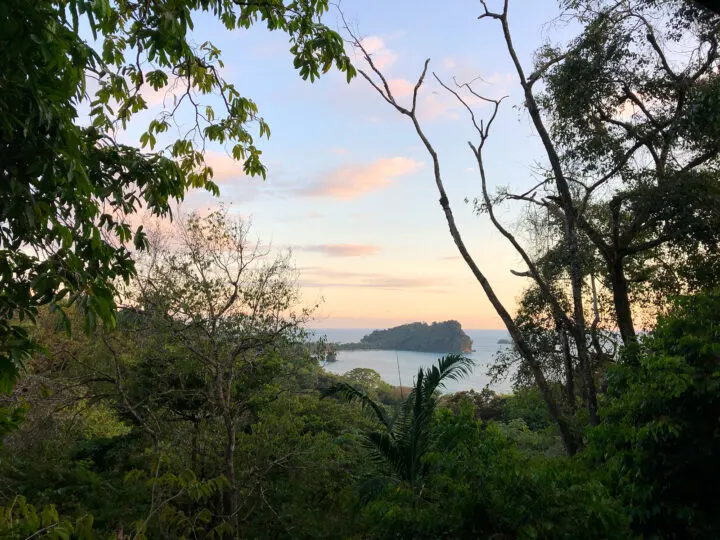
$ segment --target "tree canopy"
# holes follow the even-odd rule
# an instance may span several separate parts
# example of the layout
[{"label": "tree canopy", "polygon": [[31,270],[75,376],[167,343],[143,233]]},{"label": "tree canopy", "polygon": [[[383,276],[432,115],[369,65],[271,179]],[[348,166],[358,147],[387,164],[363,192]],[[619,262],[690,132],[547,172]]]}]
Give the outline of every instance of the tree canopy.
[{"label": "tree canopy", "polygon": [[[199,188],[218,194],[211,168],[203,161],[205,144],[223,144],[249,175],[266,176],[257,139],[271,133],[254,102],[223,77],[221,52],[209,41],[195,47],[191,38],[195,17],[202,13],[216,18],[230,31],[240,31],[257,24],[288,35],[294,67],[302,78],[312,81],[334,66],[352,78],[354,72],[340,36],[319,21],[328,6],[327,0],[236,2],[229,0],[189,0],[142,3],[119,0],[56,0],[45,2],[10,0],[0,6],[0,41],[6,61],[0,73],[0,348],[0,390],[8,392],[32,344],[22,321],[35,319],[41,305],[51,305],[59,314],[72,304],[80,307],[90,330],[100,321],[113,326],[117,280],[128,280],[135,272],[131,250],[147,247],[145,232],[129,217],[142,210],[159,217],[171,216],[172,201],[180,201],[188,189]],[[148,107],[146,96],[150,91],[176,95],[146,127],[138,146],[120,143],[116,135]],[[184,111],[194,119],[192,129],[176,137],[171,135],[172,118]],[[222,106],[213,108],[202,100],[209,95],[217,96]]]},{"label": "tree canopy", "polygon": [[[352,35],[369,68],[362,74],[389,106],[408,120],[430,158],[441,208],[455,246],[513,337],[487,367],[493,378],[512,377],[513,393],[497,394],[490,387],[442,396],[446,382],[467,376],[475,362],[453,353],[419,369],[410,388],[392,387],[369,367],[356,367],[340,377],[321,367],[329,347],[305,330],[314,309],[301,301],[298,274],[289,253],[251,240],[248,223],[225,211],[175,216],[172,232],[143,230],[132,217],[143,208],[156,217],[172,216],[173,203],[193,187],[218,192],[202,152],[206,144],[225,145],[249,174],[265,175],[258,139],[270,133],[255,104],[222,77],[220,52],[210,43],[192,46],[194,20],[202,13],[237,31],[258,24],[287,34],[299,76],[312,80],[333,67],[354,76],[340,36],[319,22],[329,3],[320,0],[268,1],[206,0],[133,3],[122,0],[7,0],[0,4],[0,43],[7,54],[0,80],[0,537],[16,539],[291,538],[694,539],[719,538],[720,312],[720,130],[720,17],[695,3],[679,0],[562,0],[561,7],[577,34],[567,43],[541,45],[529,70],[514,47],[509,2],[480,3],[480,20],[497,24],[522,92],[522,106],[548,158],[527,192],[491,191],[486,146],[503,100],[484,97],[473,85],[438,82],[467,112],[477,138],[470,143],[481,191],[474,206],[513,247],[526,267],[511,273],[529,283],[513,310],[499,298],[456,223],[440,158],[417,111],[431,61],[424,62],[407,108],[362,39]],[[458,322],[417,323],[371,333],[355,346],[463,350],[472,346]],[[137,146],[119,143],[118,133],[146,107],[147,91],[173,93],[173,104],[148,123]],[[526,209],[515,227],[503,224],[499,207],[510,202]],[[190,113],[192,129],[183,136],[170,135],[174,115]],[[90,332],[67,332],[83,324]]]}]

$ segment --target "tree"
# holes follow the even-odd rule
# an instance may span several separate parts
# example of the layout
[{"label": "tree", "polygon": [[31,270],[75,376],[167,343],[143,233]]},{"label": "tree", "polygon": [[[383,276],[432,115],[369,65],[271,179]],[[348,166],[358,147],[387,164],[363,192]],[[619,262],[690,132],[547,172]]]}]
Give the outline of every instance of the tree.
[{"label": "tree", "polygon": [[720,15],[720,6],[719,6],[712,0],[695,0],[695,4],[696,3],[704,7],[704,8],[713,12]]},{"label": "tree", "polygon": [[[557,423],[564,443],[569,453],[574,454],[581,444],[572,428],[570,419],[561,410],[532,347],[525,338],[508,310],[499,299],[489,281],[467,248],[456,222],[446,191],[438,154],[425,133],[417,115],[417,97],[426,77],[430,60],[426,60],[413,92],[409,109],[397,101],[384,74],[378,69],[359,38],[353,34],[346,23],[345,28],[352,35],[354,44],[361,52],[370,69],[369,73],[358,71],[391,107],[409,120],[432,160],[434,180],[440,196],[439,202],[445,216],[451,236],[460,254],[509,332],[518,351],[531,370],[551,414]],[[573,275],[573,309],[577,320],[573,321],[561,307],[528,254],[511,233],[496,219],[488,192],[483,159],[483,149],[500,105],[500,101],[488,99],[474,92],[468,83],[463,86],[478,99],[491,105],[494,109],[487,122],[478,122],[472,110],[458,93],[446,85],[436,76],[439,83],[456,97],[467,108],[479,138],[477,145],[469,144],[478,164],[482,184],[485,206],[493,224],[508,240],[527,263],[529,270],[525,275],[534,279],[552,305],[554,311],[575,338],[580,358],[580,371],[585,383],[585,400],[592,423],[597,423],[594,383],[587,361],[587,346],[585,338],[585,323],[582,301],[580,266],[576,234],[576,220],[564,220],[566,233],[574,238],[568,259],[572,261]],[[521,65],[514,54],[521,80],[526,80]],[[558,182],[567,188],[567,180],[559,173]],[[539,121],[536,125],[546,133],[538,112],[536,116]],[[531,86],[525,93],[532,97]],[[506,16],[503,25],[507,28]]]},{"label": "tree", "polygon": [[[565,411],[572,415],[578,412],[578,399],[584,396],[583,380],[578,376],[576,351],[573,338],[555,314],[551,306],[537,286],[531,286],[524,290],[519,300],[515,320],[521,333],[530,345],[558,400]],[[603,382],[603,371],[617,359],[617,333],[601,324],[604,314],[601,301],[597,297],[594,275],[590,274],[590,286],[592,294],[593,316],[588,332],[589,350],[595,378]],[[511,377],[515,391],[537,387],[532,371],[514,346],[502,349],[496,353],[488,372],[494,382],[498,382]],[[538,267],[542,269],[546,281],[551,284],[553,293],[563,306],[570,304],[563,283],[562,265],[553,263],[558,251],[552,249],[538,260]],[[553,276],[553,270],[558,270],[562,273]]]},{"label": "tree", "polygon": [[79,519],[75,523],[60,516],[54,506],[43,507],[40,512],[32,505],[27,503],[24,497],[18,495],[7,508],[0,507],[0,531],[6,539],[18,539],[31,537],[46,538],[53,540],[65,538],[76,538],[80,540],[90,540],[93,536],[93,521],[92,516],[85,516]]},{"label": "tree", "polygon": [[[338,34],[317,21],[328,8],[327,0],[240,2],[224,0],[135,3],[122,0],[54,0],[40,3],[23,0],[8,0],[0,5],[0,28],[7,60],[0,74],[0,225],[0,391],[10,391],[19,366],[33,347],[22,321],[34,319],[40,306],[49,304],[62,315],[62,309],[75,303],[86,313],[86,327],[93,328],[99,318],[110,327],[114,322],[116,280],[129,280],[136,270],[128,247],[145,248],[147,243],[142,227],[133,228],[127,217],[142,208],[161,218],[170,215],[172,200],[180,201],[189,188],[203,188],[217,194],[212,170],[202,158],[206,142],[228,145],[234,159],[241,160],[247,175],[266,175],[254,137],[269,136],[269,128],[260,115],[257,106],[220,75],[221,52],[209,42],[194,48],[189,34],[196,14],[203,12],[216,17],[229,30],[247,29],[260,21],[270,30],[288,33],[295,66],[302,78],[314,80],[334,65],[350,78],[355,74]],[[147,107],[147,92],[164,92],[173,103],[148,124],[139,148],[116,142],[116,134]],[[186,109],[194,119],[193,129],[176,140],[166,135],[175,114]],[[214,109],[202,101],[211,94],[219,97],[222,107]],[[89,105],[88,120],[81,120],[81,109]],[[80,31],[92,34],[93,42],[86,42]]]},{"label": "tree", "polygon": [[720,524],[717,514],[718,492],[714,487],[720,479],[720,470],[716,458],[720,443],[716,427],[720,418],[720,377],[717,366],[720,344],[718,329],[720,322],[720,295],[716,292],[678,298],[669,314],[660,318],[653,333],[641,343],[641,352],[611,370],[607,404],[603,411],[607,421],[592,431],[586,457],[605,467],[609,485],[618,495],[629,510],[634,530],[643,537],[684,538],[715,538]]},{"label": "tree", "polygon": [[[604,279],[612,293],[616,322],[625,344],[633,342],[636,336],[632,310],[634,287],[641,295],[643,283],[659,288],[659,276],[668,272],[675,275],[674,282],[694,286],[701,266],[690,255],[699,252],[709,259],[717,258],[720,224],[720,182],[717,175],[720,150],[720,135],[714,122],[706,120],[720,114],[720,91],[718,37],[720,18],[678,2],[626,4],[600,1],[568,2],[570,15],[583,24],[583,32],[565,48],[546,47],[538,53],[536,74],[546,87],[537,100],[552,127],[551,136],[577,193],[573,206],[581,231],[594,246],[604,266]],[[688,53],[673,55],[673,46],[681,42]],[[555,205],[553,198],[547,196],[536,204]]]},{"label": "tree", "polygon": [[[510,440],[502,433],[510,431],[511,426],[476,420],[468,399],[460,399],[457,411],[440,408],[434,418],[432,450],[423,458],[427,468],[420,494],[414,493],[401,483],[385,490],[365,506],[363,514],[369,530],[366,537],[414,539],[461,538],[613,539],[625,540],[631,537],[624,509],[592,472],[566,456],[546,459],[537,454],[525,455],[518,440]],[[521,435],[537,440],[534,434],[525,428]]]},{"label": "tree", "polygon": [[365,391],[344,382],[334,384],[322,392],[324,396],[338,395],[349,401],[358,401],[374,415],[381,429],[367,432],[367,441],[379,460],[386,468],[391,478],[397,481],[406,482],[414,492],[418,491],[427,468],[423,458],[432,446],[432,428],[433,417],[439,402],[437,391],[444,386],[445,380],[458,380],[469,373],[473,365],[473,361],[460,355],[449,355],[439,359],[436,366],[426,369],[420,368],[411,392],[394,417],[389,416],[383,405],[371,399]]},{"label": "tree", "polygon": [[[311,309],[299,307],[299,294],[296,277],[287,253],[274,256],[260,242],[250,243],[248,225],[240,221],[230,221],[224,211],[216,211],[204,219],[191,215],[178,225],[175,246],[155,239],[138,276],[134,302],[139,315],[138,322],[159,331],[159,345],[166,351],[174,351],[176,359],[157,366],[165,373],[167,389],[146,386],[149,396],[138,395],[137,402],[155,401],[172,414],[186,420],[203,415],[217,420],[223,433],[222,455],[223,473],[229,483],[224,502],[224,515],[239,535],[239,488],[236,470],[236,452],[238,432],[252,423],[261,409],[280,395],[293,380],[298,370],[312,361],[307,355],[303,325],[307,322]],[[145,417],[137,420],[150,426],[157,421],[150,410]],[[114,355],[120,352],[123,344],[117,341],[110,345]],[[158,377],[159,373],[150,373],[150,383]],[[148,351],[151,357],[159,354]]]},{"label": "tree", "polygon": [[[228,487],[224,462],[225,436],[222,418],[208,397],[210,380],[203,377],[204,369],[162,321],[128,308],[119,310],[116,329],[99,328],[92,336],[76,334],[69,338],[53,316],[42,310],[32,335],[47,348],[44,354],[34,354],[12,395],[30,406],[26,420],[12,436],[0,456],[0,506],[10,506],[17,493],[23,495],[38,508],[55,504],[60,515],[70,520],[91,514],[96,536],[107,537],[122,529],[127,537],[142,533],[147,537],[232,537],[292,536],[319,538],[354,532],[352,484],[372,468],[361,435],[371,424],[360,409],[320,398],[314,387],[317,362],[282,346],[279,358],[257,358],[254,378],[235,390],[254,405],[239,421],[234,462],[241,520],[237,533],[223,507],[223,495]],[[318,502],[308,510],[307,500]]]},{"label": "tree", "polygon": [[[520,255],[528,269],[512,273],[530,279],[548,317],[539,330],[555,333],[565,353],[566,389],[572,380],[569,367],[577,370],[582,398],[590,425],[598,425],[596,377],[606,353],[597,341],[600,309],[594,278],[611,292],[614,312],[609,328],[618,325],[625,345],[635,341],[628,271],[642,281],[642,261],[671,254],[692,273],[698,250],[714,262],[717,249],[718,185],[716,174],[718,139],[713,123],[702,120],[716,117],[717,18],[704,11],[668,1],[663,7],[596,1],[565,2],[568,13],[583,25],[579,38],[566,48],[541,47],[531,73],[524,68],[515,49],[505,0],[500,11],[491,11],[484,1],[479,19],[496,21],[519,80],[524,109],[543,147],[547,165],[538,182],[522,194],[502,190],[496,196],[489,193],[484,152],[502,101],[480,95],[470,83],[447,84],[434,74],[435,80],[465,108],[478,138],[469,144],[478,166],[481,194],[475,204]],[[351,33],[370,70],[359,72],[392,108],[408,118],[432,160],[434,178],[450,233],[460,253],[513,338],[516,350],[544,397],[550,413],[557,422],[569,453],[582,446],[548,381],[540,352],[502,303],[463,241],[446,193],[440,158],[417,116],[417,99],[428,75],[429,58],[417,79],[409,107],[400,103],[358,38]],[[496,206],[506,201],[519,201],[544,213],[551,226],[545,231],[548,247],[544,250],[529,250],[497,217]],[[671,64],[652,23],[657,19],[669,22],[663,33],[667,40],[693,43],[695,50],[676,61],[686,63],[677,69]],[[632,120],[618,119],[623,104],[638,107]],[[486,118],[481,119],[471,105],[475,101],[491,106]],[[643,10],[654,10],[654,18],[642,16]],[[592,303],[593,320],[589,322],[587,305]],[[706,266],[712,272],[717,263]]]},{"label": "tree", "polygon": [[355,368],[343,375],[343,380],[349,384],[361,390],[373,399],[377,400],[381,392],[387,394],[390,389],[390,385],[383,381],[379,373],[369,368]]},{"label": "tree", "polygon": [[[45,347],[45,354],[35,353],[9,400],[31,404],[26,425],[7,442],[11,458],[9,495],[20,492],[35,502],[39,494],[52,497],[58,484],[67,483],[62,500],[50,498],[53,504],[90,509],[102,529],[132,525],[140,534],[177,536],[182,523],[199,531],[220,527],[242,537],[241,516],[250,516],[258,490],[244,491],[248,485],[267,489],[266,477],[289,464],[284,460],[276,461],[269,450],[252,462],[238,446],[240,438],[247,449],[258,444],[266,409],[291,392],[307,391],[318,363],[306,345],[303,327],[310,310],[298,307],[297,279],[287,254],[272,255],[264,245],[250,241],[247,223],[230,221],[222,211],[201,219],[194,215],[176,221],[172,245],[151,233],[150,247],[138,264],[138,275],[125,292],[126,306],[119,310],[115,329],[100,328],[91,336],[68,337],[44,309],[32,333]],[[88,437],[79,429],[90,409],[104,428]],[[97,492],[107,485],[114,496],[95,501]],[[22,463],[23,454],[47,456]],[[131,486],[122,480],[133,469]],[[0,498],[8,496],[3,486]]]}]

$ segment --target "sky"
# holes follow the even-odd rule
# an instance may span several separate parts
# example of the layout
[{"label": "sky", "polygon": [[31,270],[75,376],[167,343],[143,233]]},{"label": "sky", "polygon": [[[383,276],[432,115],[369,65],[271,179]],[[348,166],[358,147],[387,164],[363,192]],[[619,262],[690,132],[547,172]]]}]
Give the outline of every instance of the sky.
[{"label": "sky", "polygon": [[[299,274],[305,303],[321,302],[312,325],[318,328],[382,328],[415,321],[459,320],[465,328],[501,329],[503,325],[454,246],[439,203],[430,160],[407,119],[390,107],[360,76],[348,84],[343,74],[332,71],[313,84],[303,81],[293,69],[287,36],[260,28],[230,32],[209,16],[199,15],[193,38],[198,44],[209,38],[223,52],[224,76],[257,103],[272,132],[270,139],[259,141],[268,170],[267,180],[246,177],[221,146],[209,147],[206,160],[213,168],[222,193],[217,200],[206,193],[190,192],[183,204],[183,210],[207,211],[223,203],[233,214],[252,221],[253,233],[278,249],[291,249]],[[426,57],[431,59],[430,70],[448,82],[478,79],[475,89],[492,98],[506,96],[487,146],[486,167],[491,189],[506,185],[518,190],[533,185],[535,164],[542,159],[541,148],[521,105],[516,78],[497,23],[476,20],[482,9],[478,1],[342,0],[343,13],[405,104]],[[486,215],[474,215],[472,205],[464,202],[480,195],[480,178],[467,142],[474,139],[467,113],[430,77],[419,94],[419,117],[440,158],[446,189],[465,242],[500,298],[511,311],[527,281],[511,275],[510,269],[525,270],[517,255],[492,227]],[[559,14],[556,0],[510,0],[510,19],[517,51],[529,72],[534,50],[545,42],[565,39],[570,29],[546,24]],[[136,126],[155,116],[162,107],[162,96],[148,96],[152,108],[135,119]],[[513,231],[519,215],[516,209],[501,207],[499,215]],[[332,9],[323,22],[340,30],[338,11]],[[480,105],[475,110],[482,118],[490,109]],[[138,137],[131,127],[125,138]]]}]

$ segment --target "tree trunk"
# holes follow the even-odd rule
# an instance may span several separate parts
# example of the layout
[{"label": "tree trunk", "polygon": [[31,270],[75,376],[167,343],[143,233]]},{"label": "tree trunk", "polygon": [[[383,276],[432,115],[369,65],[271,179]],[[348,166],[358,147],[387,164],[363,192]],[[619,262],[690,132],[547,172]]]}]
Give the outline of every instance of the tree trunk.
[{"label": "tree trunk", "polygon": [[[560,431],[562,440],[567,452],[571,456],[575,455],[581,446],[566,417],[560,410],[540,366],[533,360],[529,364],[536,383],[540,389],[551,416],[557,424]],[[516,346],[520,343],[514,338]],[[522,355],[526,358],[527,353]]]},{"label": "tree trunk", "polygon": [[227,436],[224,459],[225,459],[225,474],[229,483],[229,487],[224,494],[224,510],[230,521],[234,529],[233,538],[239,538],[238,493],[234,462],[234,456],[236,444],[236,428],[235,423],[232,418],[226,418],[225,421]]},{"label": "tree trunk", "polygon": [[495,293],[486,277],[479,268],[467,249],[458,228],[445,190],[440,171],[440,165],[437,153],[423,132],[417,119],[413,113],[410,117],[419,136],[432,158],[434,174],[438,191],[440,195],[439,203],[445,215],[450,234],[463,259],[484,291],[488,299],[505,325],[519,352],[531,369],[536,382],[542,393],[545,402],[551,416],[558,425],[564,445],[569,455],[574,455],[580,447],[580,443],[573,432],[567,419],[558,406],[542,370],[531,348],[520,332],[512,317]]},{"label": "tree trunk", "polygon": [[574,380],[574,374],[573,361],[566,330],[559,322],[557,325],[557,331],[560,338],[562,348],[565,376],[565,388],[566,398],[570,409],[574,412],[576,409],[576,402]]},{"label": "tree trunk", "polygon": [[480,270],[467,250],[456,224],[440,178],[439,166],[436,155],[430,144],[426,143],[434,159],[435,167],[435,174],[441,195],[440,204],[445,214],[451,235],[460,253],[508,330],[518,351],[531,370],[551,416],[558,425],[564,445],[569,455],[574,455],[580,449],[580,443],[577,439],[567,419],[558,406],[543,372],[530,346],[525,339],[509,313],[497,296],[486,277]]},{"label": "tree trunk", "polygon": [[388,91],[387,95],[363,70],[359,71],[387,102],[412,120],[415,130],[432,159],[434,176],[440,198],[439,202],[444,213],[452,237],[461,255],[510,333],[518,351],[533,373],[536,382],[541,391],[551,416],[557,423],[568,454],[574,455],[580,447],[580,442],[575,435],[568,420],[558,406],[540,365],[532,349],[522,335],[510,314],[498,298],[490,284],[469,253],[456,224],[443,183],[438,155],[422,129],[415,113],[418,91],[424,80],[430,59],[425,61],[422,73],[416,84],[411,109],[403,108],[396,103],[382,74],[375,66],[372,59],[357,39],[355,43],[359,46],[372,69],[380,78]]},{"label": "tree trunk", "polygon": [[439,167],[434,150],[430,149],[434,159],[439,188],[441,195],[440,204],[444,211],[451,235],[460,253],[508,330],[518,351],[531,370],[535,380],[542,394],[551,417],[558,425],[564,445],[569,455],[573,455],[580,449],[580,443],[577,439],[567,419],[560,409],[534,353],[517,326],[511,316],[497,296],[486,277],[480,270],[467,250],[457,227],[446,195],[440,179]]},{"label": "tree trunk", "polygon": [[198,465],[198,440],[199,424],[197,420],[193,420],[193,424],[191,446],[192,446],[191,453],[191,466],[193,471],[196,475],[200,476],[197,465]]},{"label": "tree trunk", "polygon": [[617,322],[623,343],[627,346],[635,342],[637,338],[635,332],[629,296],[629,288],[625,275],[623,258],[620,254],[615,254],[607,262],[613,293],[613,299]]},{"label": "tree trunk", "polygon": [[583,276],[575,215],[575,210],[572,200],[567,201],[562,196],[566,235],[568,243],[569,269],[573,300],[573,312],[574,326],[571,330],[576,344],[581,377],[583,381],[584,398],[588,409],[590,423],[594,426],[599,425],[599,417],[597,411],[597,396],[594,378],[594,372],[587,345],[587,326],[585,318],[582,294]]},{"label": "tree trunk", "polygon": [[532,90],[532,83],[526,78],[524,70],[515,50],[507,18],[507,0],[501,14],[488,14],[493,18],[500,19],[508,51],[516,68],[525,97],[525,105],[548,156],[558,192],[559,203],[564,215],[565,234],[568,245],[569,269],[573,300],[573,324],[568,327],[576,343],[580,373],[583,382],[585,398],[588,408],[590,423],[596,426],[599,422],[594,376],[589,356],[586,338],[587,329],[584,314],[582,292],[583,276],[577,229],[577,214],[571,190],[564,174],[561,160],[548,131],[544,124],[541,112]]}]

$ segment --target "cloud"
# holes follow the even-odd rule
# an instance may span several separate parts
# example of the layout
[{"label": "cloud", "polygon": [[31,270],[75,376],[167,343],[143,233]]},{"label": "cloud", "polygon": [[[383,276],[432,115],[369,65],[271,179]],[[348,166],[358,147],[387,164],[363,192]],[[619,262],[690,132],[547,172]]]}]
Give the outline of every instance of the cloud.
[{"label": "cloud", "polygon": [[344,200],[352,199],[369,192],[381,189],[389,185],[398,177],[406,175],[421,169],[422,163],[409,158],[399,157],[379,159],[369,164],[361,165],[350,165],[334,169],[317,180],[298,190],[298,194],[311,197],[329,197]]},{"label": "cloud", "polygon": [[453,119],[458,118],[458,110],[461,105],[456,100],[454,96],[434,92],[434,93],[425,96],[418,108],[418,114],[421,118],[426,120],[449,119]]},{"label": "cloud", "polygon": [[366,244],[322,244],[318,245],[302,246],[298,248],[304,251],[317,252],[333,257],[346,257],[369,256],[378,253],[380,250],[379,246]]},{"label": "cloud", "polygon": [[140,88],[140,94],[145,101],[149,109],[159,105],[166,106],[172,106],[177,98],[187,91],[187,84],[186,80],[179,77],[170,76],[168,80],[168,84],[156,90],[146,83]]},{"label": "cloud", "polygon": [[330,150],[333,154],[340,155],[346,155],[349,153],[348,149],[344,148],[334,148]]},{"label": "cloud", "polygon": [[314,211],[309,211],[302,214],[287,215],[277,218],[277,221],[282,222],[305,222],[309,220],[317,220],[325,218],[326,214],[320,212]]},{"label": "cloud", "polygon": [[[430,121],[448,119],[456,119],[467,113],[465,107],[449,92],[436,84],[433,91],[425,93],[418,104],[418,114],[422,119]],[[509,94],[516,79],[512,73],[495,73],[487,77],[479,77],[476,72],[466,71],[467,75],[456,77],[458,84],[471,83],[473,90],[483,97],[494,99],[499,99]],[[463,88],[459,92],[466,104],[474,109],[485,107],[489,105],[485,100],[473,95]],[[444,76],[443,80],[449,87],[454,88],[453,78],[449,76]],[[445,68],[451,70],[454,68]]]},{"label": "cloud", "polygon": [[412,95],[414,88],[415,84],[405,79],[397,78],[388,80],[388,85],[394,97],[403,97]]},{"label": "cloud", "polygon": [[454,58],[450,57],[447,57],[443,59],[443,67],[447,70],[451,70],[456,68],[457,64]]},{"label": "cloud", "polygon": [[[441,79],[450,87],[455,89],[455,79],[460,84],[468,82],[477,93],[487,98],[498,99],[510,93],[517,78],[511,73],[494,73],[488,76],[478,77],[478,71],[471,68],[461,69],[462,75],[455,77],[454,73],[456,64],[446,58],[443,64],[445,73],[441,73]],[[465,107],[449,92],[433,79],[427,77],[420,90],[417,108],[418,116],[425,121],[431,121],[461,118],[466,112]],[[403,78],[388,78],[387,82],[393,97],[397,99],[402,106],[409,108],[414,90],[417,81]],[[473,108],[487,107],[488,103],[464,89],[457,90],[468,105]],[[376,100],[375,90],[369,87],[363,88],[363,101],[371,95]],[[377,123],[387,119],[373,115],[364,117],[371,123]]]},{"label": "cloud", "polygon": [[213,172],[213,180],[217,183],[222,183],[229,180],[237,179],[244,176],[243,163],[234,159],[233,157],[224,152],[212,151],[206,151],[204,157],[206,165],[212,168]]},{"label": "cloud", "polygon": [[299,269],[301,277],[301,286],[306,287],[329,288],[377,288],[394,290],[411,289],[422,289],[428,292],[445,293],[450,290],[447,279],[434,276],[400,276],[389,274],[340,271],[319,267],[305,267]]},{"label": "cloud", "polygon": [[360,41],[363,47],[371,58],[376,68],[382,70],[390,67],[398,58],[397,54],[387,47],[383,39],[378,36],[368,36]]}]

